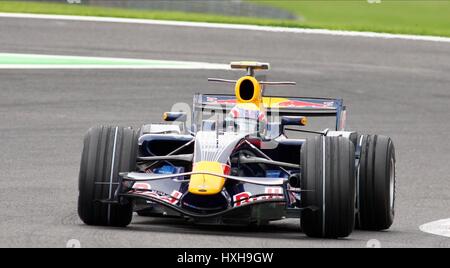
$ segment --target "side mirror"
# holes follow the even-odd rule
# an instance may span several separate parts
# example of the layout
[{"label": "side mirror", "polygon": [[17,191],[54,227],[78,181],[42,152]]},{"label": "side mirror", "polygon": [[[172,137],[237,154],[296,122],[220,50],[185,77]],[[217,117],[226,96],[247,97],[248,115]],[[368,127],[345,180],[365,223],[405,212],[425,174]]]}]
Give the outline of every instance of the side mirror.
[{"label": "side mirror", "polygon": [[308,121],[306,117],[302,116],[282,116],[281,119],[281,125],[284,126],[306,126],[308,123]]},{"label": "side mirror", "polygon": [[167,122],[173,122],[175,121],[186,122],[187,118],[187,114],[183,112],[165,112],[163,115],[163,120]]}]

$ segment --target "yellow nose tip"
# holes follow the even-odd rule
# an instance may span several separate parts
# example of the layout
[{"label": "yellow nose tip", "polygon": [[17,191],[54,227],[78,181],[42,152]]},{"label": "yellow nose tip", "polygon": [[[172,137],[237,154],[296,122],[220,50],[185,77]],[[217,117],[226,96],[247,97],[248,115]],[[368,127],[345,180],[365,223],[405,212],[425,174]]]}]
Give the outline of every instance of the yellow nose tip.
[{"label": "yellow nose tip", "polygon": [[[225,183],[225,179],[221,177],[207,174],[195,174],[191,176],[189,184],[189,192],[194,194],[203,195],[212,195],[217,194],[221,192],[223,188]],[[199,162],[194,164],[193,168],[193,172],[206,172],[220,175],[224,174],[223,168],[221,163],[217,162],[209,162],[205,161],[203,162]]]}]

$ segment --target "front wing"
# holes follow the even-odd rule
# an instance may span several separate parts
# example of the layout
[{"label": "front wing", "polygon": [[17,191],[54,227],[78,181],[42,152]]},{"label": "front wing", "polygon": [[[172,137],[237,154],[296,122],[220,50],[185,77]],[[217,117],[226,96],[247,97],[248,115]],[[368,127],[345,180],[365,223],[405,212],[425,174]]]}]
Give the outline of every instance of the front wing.
[{"label": "front wing", "polygon": [[219,176],[238,182],[239,188],[236,192],[223,190],[220,195],[227,201],[227,207],[218,211],[214,210],[208,211],[208,207],[202,207],[203,202],[198,205],[189,204],[190,200],[205,197],[192,195],[187,191],[188,185],[188,180],[182,179],[195,174],[192,172],[166,175],[161,175],[133,172],[131,173],[121,173],[122,180],[119,185],[117,197],[122,198],[140,199],[145,201],[150,204],[154,204],[162,206],[180,215],[196,220],[212,220],[223,219],[244,221],[261,220],[276,220],[291,215],[297,215],[299,210],[292,208],[296,201],[296,195],[301,191],[289,188],[287,179],[283,178],[269,178],[239,177],[208,173],[195,173]]}]

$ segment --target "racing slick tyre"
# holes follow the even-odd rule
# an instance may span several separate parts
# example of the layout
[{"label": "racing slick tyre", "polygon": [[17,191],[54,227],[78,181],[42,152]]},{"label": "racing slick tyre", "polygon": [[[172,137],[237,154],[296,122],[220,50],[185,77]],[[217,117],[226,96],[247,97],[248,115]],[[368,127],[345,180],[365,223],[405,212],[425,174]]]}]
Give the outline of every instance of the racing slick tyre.
[{"label": "racing slick tyre", "polygon": [[302,172],[301,180],[302,198],[301,200],[302,208],[308,208],[301,211],[301,224],[303,232],[309,237],[326,238],[337,238],[349,236],[354,229],[355,219],[356,180],[355,171],[355,151],[353,143],[348,139],[341,137],[326,137],[325,136],[308,139],[301,149],[301,162]]},{"label": "racing slick tyre", "polygon": [[359,211],[357,215],[357,229],[377,231],[388,229],[393,223],[395,212],[395,160],[395,150],[393,142],[389,137],[377,135],[362,135],[359,140],[361,146],[359,174],[358,205]]},{"label": "racing slick tyre", "polygon": [[132,216],[132,203],[123,204],[105,203],[99,202],[102,200],[112,200],[114,197],[120,172],[127,172],[134,171],[138,168],[136,163],[138,147],[138,132],[129,128],[115,127],[108,127],[103,126],[91,128],[85,136],[79,178],[79,188],[78,211],[79,216],[83,222],[89,225],[104,226],[125,227],[131,222]]}]

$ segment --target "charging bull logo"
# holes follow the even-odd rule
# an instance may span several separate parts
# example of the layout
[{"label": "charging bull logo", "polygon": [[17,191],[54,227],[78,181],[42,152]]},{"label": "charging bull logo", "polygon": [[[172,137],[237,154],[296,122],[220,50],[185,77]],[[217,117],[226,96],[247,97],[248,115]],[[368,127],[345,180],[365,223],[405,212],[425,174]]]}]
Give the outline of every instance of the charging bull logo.
[{"label": "charging bull logo", "polygon": [[319,108],[323,108],[330,107],[322,103],[318,103],[302,101],[290,100],[287,101],[278,103],[278,107],[308,107]]},{"label": "charging bull logo", "polygon": [[[294,100],[286,98],[279,98],[263,97],[263,103],[265,108],[329,108],[334,106],[336,104],[333,102],[314,102],[308,101]],[[205,101],[210,104],[227,105],[234,105],[239,102],[235,99],[219,99],[215,98],[215,99],[210,98]]]}]

